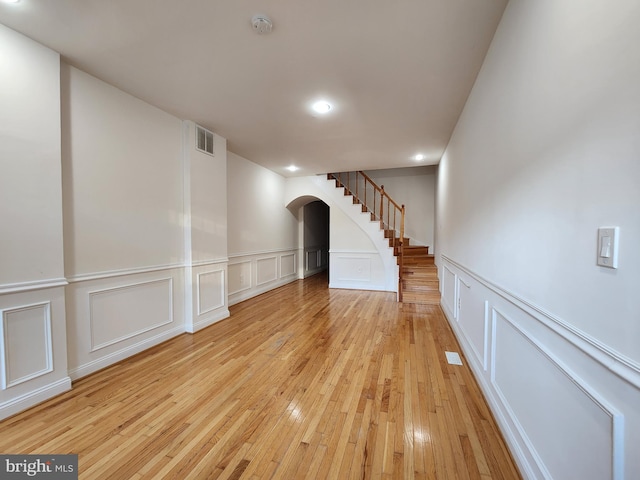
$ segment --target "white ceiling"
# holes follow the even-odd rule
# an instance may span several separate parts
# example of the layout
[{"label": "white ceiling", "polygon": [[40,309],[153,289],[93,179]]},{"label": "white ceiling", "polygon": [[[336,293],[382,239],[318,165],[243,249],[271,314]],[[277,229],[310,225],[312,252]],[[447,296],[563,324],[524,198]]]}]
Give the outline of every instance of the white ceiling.
[{"label": "white ceiling", "polygon": [[[427,156],[422,165],[438,163],[478,72],[507,0],[174,0],[22,0],[16,4],[0,4],[0,22],[61,53],[63,60],[180,118],[193,120],[227,138],[229,150],[286,176],[361,169],[396,168],[418,165],[410,157],[420,152]],[[272,34],[259,35],[251,28],[251,19],[256,13],[267,14],[274,23]],[[331,101],[335,108],[325,117],[311,115],[308,104],[321,96]],[[302,168],[293,174],[283,169],[291,163]]]}]

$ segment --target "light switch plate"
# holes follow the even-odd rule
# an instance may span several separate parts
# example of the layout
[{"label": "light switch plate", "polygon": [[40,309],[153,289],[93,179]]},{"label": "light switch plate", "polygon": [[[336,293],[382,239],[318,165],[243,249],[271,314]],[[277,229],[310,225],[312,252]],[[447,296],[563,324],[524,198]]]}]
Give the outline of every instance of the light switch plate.
[{"label": "light switch plate", "polygon": [[619,227],[600,227],[598,230],[597,257],[597,265],[610,268],[618,268],[618,259]]}]

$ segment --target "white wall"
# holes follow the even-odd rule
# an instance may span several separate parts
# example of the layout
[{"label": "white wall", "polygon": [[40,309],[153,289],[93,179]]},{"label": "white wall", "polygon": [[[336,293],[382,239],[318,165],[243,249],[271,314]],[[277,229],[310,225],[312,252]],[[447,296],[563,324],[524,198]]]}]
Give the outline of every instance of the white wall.
[{"label": "white wall", "polygon": [[0,223],[2,231],[0,238],[0,419],[70,388],[70,380],[67,374],[65,315],[62,217],[60,119],[60,60],[58,54],[5,27],[0,24],[0,76],[2,83],[0,90]]},{"label": "white wall", "polygon": [[295,213],[285,208],[284,193],[285,178],[229,151],[227,157],[227,209],[229,273],[229,304],[233,304],[294,280],[298,278],[297,267],[300,253],[298,249],[298,225]]},{"label": "white wall", "polygon": [[65,272],[70,284],[66,290],[69,374],[76,379],[184,331],[184,304],[183,164],[182,121],[117,89],[75,68],[62,64],[62,123]]},{"label": "white wall", "polygon": [[435,214],[436,176],[437,166],[424,166],[398,169],[374,170],[365,172],[378,186],[384,186],[385,191],[400,205],[405,205],[405,237],[409,237],[412,245],[423,245],[431,247],[429,252],[433,252],[434,242]]},{"label": "white wall", "polygon": [[[531,478],[640,478],[640,458],[635,454],[640,441],[640,301],[637,294],[640,285],[640,152],[640,6],[634,0],[580,2],[576,0],[514,0],[509,3],[479,76],[440,164],[437,203],[437,251],[444,306],[525,474]],[[615,270],[596,266],[597,227],[620,226],[620,266]]]}]

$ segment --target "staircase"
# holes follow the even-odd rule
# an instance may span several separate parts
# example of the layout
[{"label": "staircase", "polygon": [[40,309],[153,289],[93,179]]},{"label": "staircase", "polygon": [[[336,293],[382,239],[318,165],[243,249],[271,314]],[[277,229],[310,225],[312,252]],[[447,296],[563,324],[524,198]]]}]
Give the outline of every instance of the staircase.
[{"label": "staircase", "polygon": [[404,249],[402,273],[401,277],[402,289],[402,299],[403,303],[421,304],[430,305],[439,305],[440,299],[439,283],[437,273],[437,268],[434,263],[434,256],[428,252],[428,247],[418,246],[405,246]]},{"label": "staircase", "polygon": [[[433,305],[438,305],[440,301],[439,283],[433,255],[429,254],[427,246],[410,246],[410,239],[404,236],[405,205],[399,206],[384,190],[384,186],[379,187],[363,172],[347,172],[345,173],[331,173],[327,175],[328,180],[336,180],[336,188],[343,188],[345,197],[351,195],[354,205],[360,205],[363,213],[370,212],[371,221],[379,221],[385,238],[389,239],[389,247],[393,248],[399,268],[398,273],[398,301],[403,303]],[[367,191],[371,192],[367,201]]]}]

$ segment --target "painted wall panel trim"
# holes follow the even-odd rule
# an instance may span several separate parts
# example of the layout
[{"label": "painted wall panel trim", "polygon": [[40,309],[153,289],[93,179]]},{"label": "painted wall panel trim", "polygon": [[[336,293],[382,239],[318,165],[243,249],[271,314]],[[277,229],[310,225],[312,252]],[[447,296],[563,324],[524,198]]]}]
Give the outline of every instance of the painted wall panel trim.
[{"label": "painted wall panel trim", "polygon": [[55,278],[53,279],[49,279],[41,280],[0,285],[0,295],[5,294],[15,293],[57,287],[69,285],[66,278]]},{"label": "painted wall panel trim", "polygon": [[[222,258],[220,259],[216,259],[204,260],[192,262],[190,266],[195,267],[214,265],[217,265],[226,263],[230,260],[227,258]],[[190,265],[186,265],[184,266],[188,266]]]},{"label": "painted wall panel trim", "polygon": [[279,249],[269,250],[250,252],[244,252],[227,255],[229,259],[243,257],[250,257],[259,255],[274,254],[285,252],[293,252],[298,250],[298,248],[291,247],[293,248]]},{"label": "painted wall panel trim", "polygon": [[334,249],[330,249],[329,252],[331,254],[352,254],[373,255],[378,255],[379,253],[378,251],[372,250],[360,250],[356,251],[350,250]]},{"label": "painted wall panel trim", "polygon": [[[287,253],[289,254],[284,254],[280,256],[280,278],[285,278],[289,276],[296,275],[296,253]],[[289,270],[286,269],[289,268]]]},{"label": "painted wall panel trim", "polygon": [[[51,302],[47,301],[15,307],[0,310],[2,322],[0,324],[0,358],[2,358],[2,366],[0,380],[0,386],[4,390],[47,374],[53,372],[53,352],[51,318]],[[44,351],[44,364],[42,368],[17,378],[12,378],[11,369],[9,338],[9,314],[23,312],[37,309],[42,309],[42,324],[44,336],[44,344],[40,346]]]},{"label": "painted wall panel trim", "polygon": [[637,388],[640,388],[640,364],[637,363],[603,344],[597,340],[540,307],[493,283],[446,256],[442,253],[441,257],[447,262],[456,267],[492,291],[529,314],[561,336],[566,340],[590,357],[617,375]]},{"label": "painted wall panel trim", "polygon": [[[90,352],[94,352],[101,349],[135,337],[141,334],[169,324],[173,322],[173,279],[170,277],[147,281],[137,282],[120,286],[92,291],[88,293],[89,299],[89,322],[91,333],[91,347]],[[125,335],[100,343],[95,343],[95,319],[93,299],[97,296],[110,292],[124,291],[150,285],[158,284],[168,282],[169,293],[168,298],[168,315],[166,320],[131,332]]]},{"label": "painted wall panel trim", "polygon": [[150,348],[158,344],[184,333],[183,325],[162,332],[152,337],[141,340],[141,341],[117,351],[106,355],[75,368],[70,369],[68,373],[71,380],[76,380],[134,355]]},{"label": "painted wall panel trim", "polygon": [[[239,287],[233,290],[229,290],[229,296],[234,295],[237,293],[247,290],[251,290],[252,285],[251,284],[253,277],[253,264],[250,259],[242,262],[229,263],[228,269],[229,271],[228,278],[229,276],[229,288],[232,289],[237,272],[239,280]],[[247,267],[244,272],[242,267]]]},{"label": "painted wall panel trim", "polygon": [[[274,281],[278,279],[278,273],[277,256],[268,257],[260,258],[256,260],[256,272],[257,278],[256,285],[259,286]],[[271,271],[267,269],[271,266]]]},{"label": "painted wall panel trim", "polygon": [[[220,269],[220,270],[198,273],[196,283],[197,283],[197,287],[196,291],[197,295],[198,316],[211,312],[224,306],[225,304],[224,288],[225,284],[224,273],[224,269]],[[221,301],[217,304],[210,305],[206,308],[204,305],[205,296],[202,287],[203,282],[202,277],[216,275],[219,277],[218,288],[218,294]]]},{"label": "painted wall panel trim", "polygon": [[33,390],[23,395],[11,399],[0,404],[0,419],[7,418],[18,413],[67,391],[71,390],[72,386],[70,377],[64,377],[64,378],[42,387]]},{"label": "painted wall panel trim", "polygon": [[[457,280],[457,274],[445,265],[443,267],[443,278],[441,282],[441,297],[447,308],[452,313],[453,317],[456,321],[458,317],[456,305],[458,297],[458,294],[456,290]],[[452,287],[448,287],[449,282],[447,277],[451,277],[451,283]]]},{"label": "painted wall panel trim", "polygon": [[67,277],[68,282],[71,283],[94,280],[99,280],[108,278],[138,274],[164,271],[168,270],[181,269],[186,266],[182,263],[160,265],[130,269],[114,270],[101,272],[97,272],[86,274],[74,275]]},{"label": "painted wall panel trim", "polygon": [[498,316],[506,322],[540,353],[560,372],[572,383],[593,403],[607,416],[611,419],[612,439],[612,480],[624,480],[624,416],[615,408],[594,390],[580,377],[568,367],[534,337],[499,309],[493,307],[492,312],[492,349],[490,375],[491,383],[503,406],[507,411],[525,444],[533,456],[539,469],[545,474],[545,478],[553,478],[550,474],[519,421],[508,400],[496,380],[497,337],[497,330]]}]

